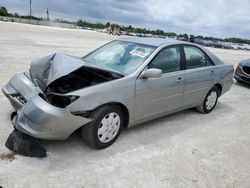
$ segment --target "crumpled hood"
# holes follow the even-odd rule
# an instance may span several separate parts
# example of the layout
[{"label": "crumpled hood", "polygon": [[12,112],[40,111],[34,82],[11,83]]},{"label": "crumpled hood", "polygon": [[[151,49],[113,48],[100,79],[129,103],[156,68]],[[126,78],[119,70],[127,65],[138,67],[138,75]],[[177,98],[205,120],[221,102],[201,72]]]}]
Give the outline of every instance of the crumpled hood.
[{"label": "crumpled hood", "polygon": [[33,81],[43,89],[49,85],[51,83],[61,77],[67,75],[83,66],[90,67],[107,71],[111,71],[109,70],[103,69],[99,67],[89,63],[87,63],[83,60],[82,59],[67,55],[59,53],[55,53],[40,59],[36,60],[31,63],[30,70],[30,74]]}]

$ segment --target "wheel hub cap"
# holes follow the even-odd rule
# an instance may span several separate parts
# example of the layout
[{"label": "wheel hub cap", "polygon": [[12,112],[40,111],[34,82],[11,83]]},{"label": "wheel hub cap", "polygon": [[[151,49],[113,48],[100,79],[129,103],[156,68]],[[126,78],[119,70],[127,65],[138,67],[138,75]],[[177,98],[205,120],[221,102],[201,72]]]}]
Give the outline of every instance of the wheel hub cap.
[{"label": "wheel hub cap", "polygon": [[111,112],[104,117],[99,125],[98,130],[98,138],[100,142],[105,143],[110,142],[117,134],[119,130],[120,126],[120,117],[117,113],[113,112]]},{"label": "wheel hub cap", "polygon": [[210,110],[215,106],[217,98],[217,93],[214,91],[212,91],[208,96],[207,98],[206,107],[209,111]]}]

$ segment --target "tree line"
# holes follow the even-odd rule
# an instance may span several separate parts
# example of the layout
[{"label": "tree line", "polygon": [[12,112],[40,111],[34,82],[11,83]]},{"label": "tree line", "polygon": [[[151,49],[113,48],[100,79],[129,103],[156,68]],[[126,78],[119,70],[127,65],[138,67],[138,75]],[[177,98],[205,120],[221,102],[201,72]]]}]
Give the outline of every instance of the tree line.
[{"label": "tree line", "polygon": [[222,38],[210,37],[198,35],[197,36],[193,35],[183,34],[179,34],[172,32],[166,32],[160,29],[152,30],[144,28],[134,27],[130,25],[129,26],[125,26],[116,24],[112,24],[109,22],[105,23],[107,24],[99,23],[94,23],[90,22],[81,19],[76,22],[76,26],[85,27],[97,29],[104,29],[112,25],[116,27],[119,27],[121,31],[124,31],[130,33],[140,33],[147,34],[158,35],[168,37],[172,37],[183,38],[187,41],[189,41],[193,42],[195,38],[201,39],[203,40],[216,42],[217,41],[226,42],[239,43],[250,44],[250,40],[249,39],[235,38]]},{"label": "tree line", "polygon": [[[132,25],[126,26],[117,24],[109,23],[111,22],[103,23],[99,22],[95,23],[80,19],[78,21],[74,22],[69,21],[61,19],[57,19],[54,21],[60,22],[73,24],[79,26],[79,27],[97,29],[105,29],[109,27],[110,26],[119,28],[121,32],[122,31],[130,33],[139,33],[155,35],[167,37],[172,37],[183,38],[184,40],[194,42],[192,41],[196,38],[209,41],[213,41],[213,42],[217,41],[228,42],[239,43],[250,44],[250,40],[249,39],[235,38],[222,38],[210,37],[198,35],[199,36],[184,34],[179,34],[172,32],[167,32],[160,29],[153,30],[144,28],[136,27],[130,26]],[[13,14],[8,12],[8,11],[5,7],[1,7],[0,10],[0,16],[5,16],[19,18],[29,19],[40,20],[44,20],[44,18],[41,18],[33,16],[31,16],[33,17],[20,15],[16,13]]]},{"label": "tree line", "polygon": [[20,15],[16,13],[13,14],[8,12],[8,11],[5,7],[1,7],[0,10],[0,16],[5,16],[17,18],[29,19],[38,20],[43,20],[43,18],[36,17],[34,16]]}]

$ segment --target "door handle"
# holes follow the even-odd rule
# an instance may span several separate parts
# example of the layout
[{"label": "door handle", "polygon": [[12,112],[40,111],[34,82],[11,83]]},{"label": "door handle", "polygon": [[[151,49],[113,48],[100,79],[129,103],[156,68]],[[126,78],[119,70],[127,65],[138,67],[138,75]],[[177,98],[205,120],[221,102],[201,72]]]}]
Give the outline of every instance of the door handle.
[{"label": "door handle", "polygon": [[181,83],[182,81],[182,77],[178,77],[176,81],[177,83]]},{"label": "door handle", "polygon": [[211,71],[210,74],[210,75],[214,75],[215,73],[215,71]]}]

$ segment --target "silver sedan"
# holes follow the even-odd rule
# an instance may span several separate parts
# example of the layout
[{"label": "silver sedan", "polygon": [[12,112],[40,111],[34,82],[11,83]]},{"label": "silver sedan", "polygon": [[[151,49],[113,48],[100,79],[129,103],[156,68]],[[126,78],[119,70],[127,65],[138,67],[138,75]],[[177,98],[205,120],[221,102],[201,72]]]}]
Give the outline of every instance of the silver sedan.
[{"label": "silver sedan", "polygon": [[226,64],[205,48],[190,43],[173,40],[162,39],[129,37],[113,41],[103,46],[81,58],[73,57],[68,55],[56,53],[32,62],[28,72],[17,74],[2,88],[3,92],[17,112],[13,119],[14,125],[16,129],[35,138],[55,140],[65,140],[75,131],[81,129],[83,140],[96,147],[103,148],[108,146],[115,142],[123,127],[128,127],[182,110],[194,107],[202,113],[210,113],[216,105],[218,98],[231,88],[233,81],[233,66]]}]

